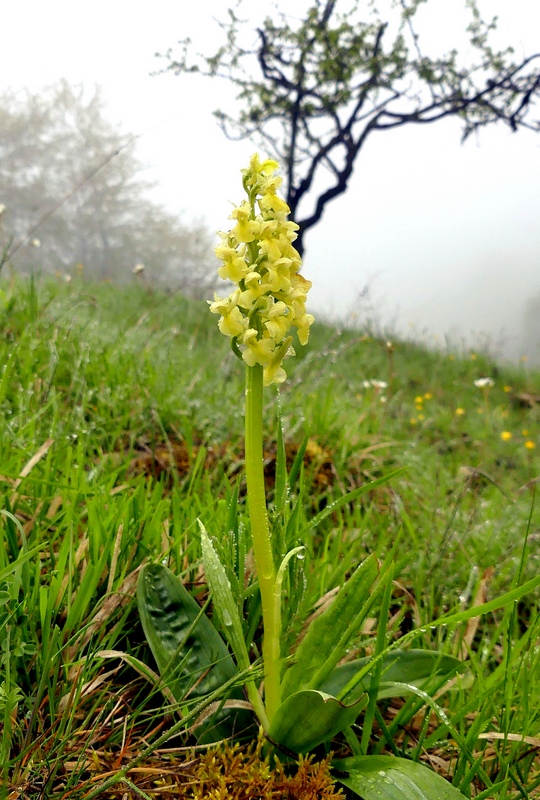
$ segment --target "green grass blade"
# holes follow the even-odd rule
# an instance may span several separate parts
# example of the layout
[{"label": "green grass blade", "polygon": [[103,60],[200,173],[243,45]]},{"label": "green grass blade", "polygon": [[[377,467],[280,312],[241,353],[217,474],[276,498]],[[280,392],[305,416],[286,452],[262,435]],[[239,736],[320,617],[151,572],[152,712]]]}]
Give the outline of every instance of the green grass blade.
[{"label": "green grass blade", "polygon": [[359,616],[363,611],[369,598],[370,590],[378,574],[377,562],[374,556],[370,556],[358,567],[351,577],[341,588],[329,607],[311,623],[304,638],[300,643],[293,658],[293,664],[285,674],[283,682],[283,697],[306,688],[318,688],[343,656],[351,638],[359,632]]}]

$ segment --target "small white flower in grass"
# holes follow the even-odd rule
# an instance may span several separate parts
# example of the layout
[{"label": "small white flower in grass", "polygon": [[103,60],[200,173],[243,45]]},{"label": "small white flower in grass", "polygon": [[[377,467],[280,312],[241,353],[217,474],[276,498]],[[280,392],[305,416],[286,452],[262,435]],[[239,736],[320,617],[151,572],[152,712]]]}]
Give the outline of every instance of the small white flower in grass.
[{"label": "small white flower in grass", "polygon": [[388,384],[384,381],[373,379],[368,380],[363,380],[362,384],[364,388],[374,388],[380,390],[387,388]]},{"label": "small white flower in grass", "polygon": [[34,238],[29,242],[30,246],[37,248],[38,248],[41,246],[41,242],[40,241],[38,238]]},{"label": "small white flower in grass", "polygon": [[474,385],[478,388],[489,388],[494,386],[495,382],[492,378],[488,377],[484,377],[478,379],[474,381]]},{"label": "small white flower in grass", "polygon": [[133,274],[137,275],[138,274],[142,273],[145,269],[145,265],[142,263],[137,263],[132,269]]}]

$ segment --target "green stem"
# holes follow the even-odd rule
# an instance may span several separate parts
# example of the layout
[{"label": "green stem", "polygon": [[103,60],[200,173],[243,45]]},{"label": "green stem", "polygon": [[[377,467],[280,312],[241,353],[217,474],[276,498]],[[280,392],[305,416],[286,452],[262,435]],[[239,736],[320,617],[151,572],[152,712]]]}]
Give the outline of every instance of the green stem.
[{"label": "green stem", "polygon": [[280,618],[276,611],[274,599],[275,577],[275,570],[266,504],[263,464],[262,424],[263,388],[263,370],[261,365],[247,367],[246,384],[245,429],[245,463],[248,503],[255,562],[259,581],[264,629],[263,648],[266,711],[270,724],[280,703]]}]

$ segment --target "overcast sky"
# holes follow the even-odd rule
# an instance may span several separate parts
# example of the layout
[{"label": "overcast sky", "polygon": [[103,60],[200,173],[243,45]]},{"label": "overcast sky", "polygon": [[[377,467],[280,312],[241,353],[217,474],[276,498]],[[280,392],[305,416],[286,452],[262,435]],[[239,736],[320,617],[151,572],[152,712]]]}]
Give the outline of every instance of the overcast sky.
[{"label": "overcast sky", "polygon": [[[304,273],[314,284],[310,297],[314,309],[341,316],[363,309],[354,301],[367,284],[378,315],[404,331],[424,332],[428,339],[450,332],[455,340],[484,332],[494,340],[504,339],[507,353],[517,357],[523,349],[522,315],[527,298],[540,294],[540,135],[524,132],[512,134],[505,128],[491,128],[461,146],[459,122],[449,121],[424,127],[408,127],[374,135],[360,155],[349,191],[329,205],[321,223],[307,235]],[[140,137],[136,150],[160,185],[155,195],[175,211],[183,212],[185,220],[204,218],[212,230],[226,226],[231,202],[237,203],[242,195],[239,171],[254,150],[253,144],[228,142],[212,119],[211,110],[228,103],[227,85],[191,76],[149,75],[166,64],[154,57],[188,35],[200,49],[209,52],[221,42],[214,16],[222,17],[228,3],[209,0],[196,4],[178,0],[156,0],[141,5],[128,0],[94,0],[91,4],[62,0],[29,0],[3,6],[0,39],[0,89],[38,88],[62,78],[103,87],[110,118]],[[540,51],[540,3],[536,0],[485,0],[484,5],[500,16],[499,42],[513,44],[517,56]],[[425,27],[431,42],[451,43],[459,33],[461,0],[432,0]]]}]

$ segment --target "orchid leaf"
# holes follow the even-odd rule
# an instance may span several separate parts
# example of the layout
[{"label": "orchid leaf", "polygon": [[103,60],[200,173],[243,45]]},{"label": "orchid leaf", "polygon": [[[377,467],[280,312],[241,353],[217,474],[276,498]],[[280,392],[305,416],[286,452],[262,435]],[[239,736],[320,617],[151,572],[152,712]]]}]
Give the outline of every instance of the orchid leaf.
[{"label": "orchid leaf", "polygon": [[[203,525],[199,519],[204,569],[209,588],[212,595],[214,611],[221,624],[225,635],[233,651],[238,665],[241,670],[249,670],[251,665],[242,627],[242,620],[234,597],[229,579],[216,551]],[[253,678],[246,682],[246,690],[250,701],[263,727],[268,728],[268,722],[265,709]]]},{"label": "orchid leaf", "polygon": [[331,766],[340,773],[335,779],[364,800],[463,800],[464,795],[444,778],[421,764],[401,758],[390,756],[357,756],[333,761]]},{"label": "orchid leaf", "polygon": [[341,731],[353,724],[367,702],[367,694],[351,705],[344,705],[334,697],[317,690],[298,691],[289,696],[277,709],[268,734],[270,739],[296,753],[307,753],[321,743],[329,741]]},{"label": "orchid leaf", "polygon": [[148,564],[143,567],[138,581],[137,594],[139,612],[144,632],[161,674],[176,698],[180,701],[189,693],[190,697],[208,694],[231,678],[237,670],[224,641],[196,601],[185,588],[180,579],[162,564]]},{"label": "orchid leaf", "polygon": [[[398,682],[423,688],[433,678],[446,676],[451,677],[459,670],[464,668],[464,664],[456,658],[433,651],[413,649],[407,651],[397,650],[391,651],[383,657],[380,681],[377,695],[379,699],[404,695],[404,691],[391,684]],[[341,665],[335,668],[319,688],[323,691],[338,697],[355,675],[369,663],[370,658],[362,658]],[[340,699],[352,702],[370,688],[371,673],[367,672],[355,686],[353,690]]]},{"label": "orchid leaf", "polygon": [[343,657],[351,639],[358,634],[362,620],[366,616],[371,603],[370,590],[378,574],[378,566],[375,558],[372,554],[358,567],[351,577],[341,588],[329,607],[311,623],[305,636],[297,648],[292,666],[285,674],[283,684],[283,698],[302,689],[318,689]]},{"label": "orchid leaf", "polygon": [[[137,595],[139,614],[144,632],[164,684],[179,703],[203,697],[214,691],[234,677],[237,671],[226,644],[198,604],[185,588],[179,578],[162,564],[147,564],[142,569],[138,580]],[[199,741],[216,741],[231,734],[231,724],[236,716],[229,711],[220,711],[204,723],[197,735]]]},{"label": "orchid leaf", "polygon": [[250,663],[247,649],[244,638],[242,623],[237,604],[234,598],[229,579],[216,551],[202,523],[199,521],[201,536],[201,545],[205,574],[214,602],[214,612],[219,620],[225,635],[235,655],[237,662],[241,669],[249,668]]}]

